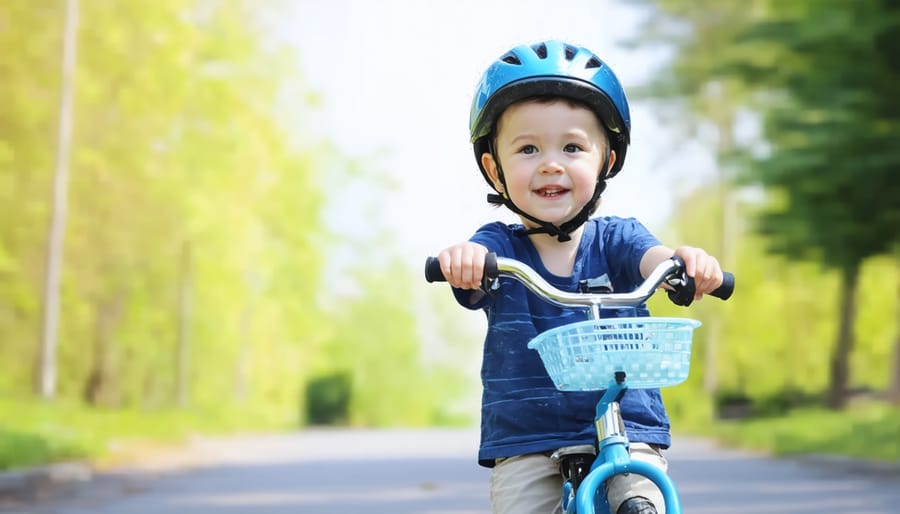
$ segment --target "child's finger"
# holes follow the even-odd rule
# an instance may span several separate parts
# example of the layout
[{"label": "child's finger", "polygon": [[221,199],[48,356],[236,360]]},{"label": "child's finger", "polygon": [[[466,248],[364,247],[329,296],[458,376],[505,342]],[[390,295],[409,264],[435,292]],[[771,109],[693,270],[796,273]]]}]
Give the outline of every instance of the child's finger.
[{"label": "child's finger", "polygon": [[484,270],[484,264],[486,249],[478,245],[472,245],[471,250],[471,280],[470,285],[473,290],[481,287]]},{"label": "child's finger", "polygon": [[460,260],[461,262],[461,273],[460,280],[467,288],[471,289],[475,279],[475,275],[474,252],[472,246],[464,246],[461,250]]},{"label": "child's finger", "polygon": [[716,258],[708,255],[704,260],[703,270],[698,270],[698,274],[694,277],[698,295],[705,294],[711,292],[720,286],[723,280],[723,276],[721,268]]}]

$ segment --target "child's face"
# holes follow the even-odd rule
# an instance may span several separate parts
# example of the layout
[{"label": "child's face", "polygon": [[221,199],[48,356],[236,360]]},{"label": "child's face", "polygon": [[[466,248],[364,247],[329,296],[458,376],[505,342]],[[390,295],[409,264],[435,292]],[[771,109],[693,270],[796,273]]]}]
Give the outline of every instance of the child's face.
[{"label": "child's face", "polygon": [[[506,193],[517,207],[536,218],[559,225],[576,216],[590,200],[594,192],[608,142],[605,132],[592,110],[560,100],[548,101],[528,101],[517,103],[506,109],[498,121],[495,151],[506,180]],[[497,189],[504,192],[493,156],[484,153],[481,161]],[[532,227],[533,223],[523,218],[524,225]],[[613,153],[609,167],[616,158]]]}]

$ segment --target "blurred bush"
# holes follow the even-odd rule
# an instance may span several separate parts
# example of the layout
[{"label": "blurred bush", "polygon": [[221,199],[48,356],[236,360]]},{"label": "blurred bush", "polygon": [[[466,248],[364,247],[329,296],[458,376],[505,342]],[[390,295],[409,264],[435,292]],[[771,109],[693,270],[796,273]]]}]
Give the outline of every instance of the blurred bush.
[{"label": "blurred bush", "polygon": [[327,374],[316,376],[308,380],[305,390],[305,414],[304,418],[309,425],[339,425],[346,424],[349,418],[349,414],[352,386],[351,374],[344,372],[334,372]]}]

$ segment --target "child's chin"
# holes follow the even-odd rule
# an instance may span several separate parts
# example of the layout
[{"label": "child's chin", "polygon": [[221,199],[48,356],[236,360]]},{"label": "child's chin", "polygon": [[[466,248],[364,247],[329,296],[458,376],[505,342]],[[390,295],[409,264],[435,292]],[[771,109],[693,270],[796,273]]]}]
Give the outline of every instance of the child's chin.
[{"label": "child's chin", "polygon": [[[549,216],[543,217],[537,214],[537,218],[550,223],[558,227],[564,224],[574,218],[574,215],[567,216],[563,217],[555,216]],[[529,229],[534,229],[539,228],[539,226],[530,221],[522,219],[522,221],[524,226]]]},{"label": "child's chin", "polygon": [[559,209],[561,210],[549,211],[550,212],[545,211],[541,217],[539,214],[538,218],[552,223],[556,225],[560,225],[570,220],[576,216],[577,212],[571,209]]}]

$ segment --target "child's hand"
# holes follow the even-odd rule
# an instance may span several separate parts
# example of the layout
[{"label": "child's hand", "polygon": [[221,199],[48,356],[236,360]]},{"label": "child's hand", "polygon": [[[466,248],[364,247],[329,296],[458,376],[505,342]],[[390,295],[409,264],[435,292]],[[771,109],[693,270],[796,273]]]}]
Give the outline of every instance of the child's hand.
[{"label": "child's hand", "polygon": [[488,252],[487,248],[479,244],[466,241],[452,246],[440,252],[438,256],[442,271],[448,283],[453,287],[463,289],[479,289],[482,284],[485,257]]},{"label": "child's hand", "polygon": [[693,247],[683,246],[675,250],[675,255],[681,258],[684,262],[687,275],[694,279],[696,289],[695,300],[700,300],[705,293],[710,293],[722,285],[723,279],[723,273],[718,260],[702,249]]}]

